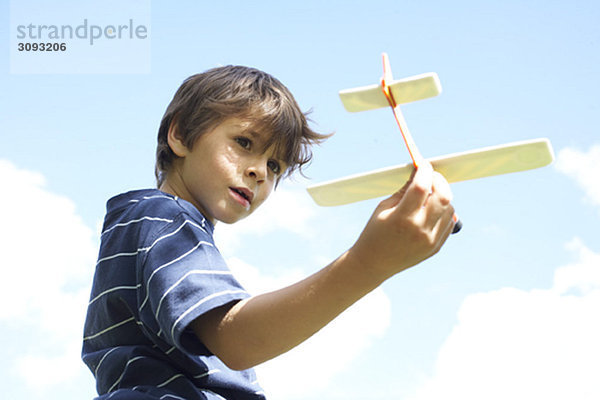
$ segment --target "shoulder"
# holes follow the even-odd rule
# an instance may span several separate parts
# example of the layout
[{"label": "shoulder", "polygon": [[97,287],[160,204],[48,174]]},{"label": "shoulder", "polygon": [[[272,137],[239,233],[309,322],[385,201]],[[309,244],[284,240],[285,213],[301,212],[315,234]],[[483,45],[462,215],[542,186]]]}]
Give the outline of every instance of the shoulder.
[{"label": "shoulder", "polygon": [[129,253],[138,252],[145,258],[150,250],[161,248],[162,251],[171,246],[178,248],[190,242],[194,243],[203,242],[214,247],[213,232],[213,226],[193,205],[172,195],[160,191],[156,189],[148,189],[127,192],[116,196],[110,199],[107,204],[107,212],[101,235],[101,248],[103,254]]},{"label": "shoulder", "polygon": [[178,202],[178,198],[169,194],[160,191],[156,189],[143,189],[126,192],[113,197],[107,203],[107,214],[141,214],[148,211],[160,212],[166,215],[171,214],[175,215],[183,210]]},{"label": "shoulder", "polygon": [[[145,189],[141,190],[136,190],[118,195],[110,199],[107,203],[107,212],[105,222],[101,233],[104,234],[111,230],[130,224],[138,224],[145,225],[148,223],[164,227],[178,221],[186,221],[193,225],[199,225],[203,230],[212,235],[213,227],[211,223],[192,205],[188,202],[177,197],[161,191],[157,189]],[[153,224],[151,222],[158,222],[158,224]]]}]

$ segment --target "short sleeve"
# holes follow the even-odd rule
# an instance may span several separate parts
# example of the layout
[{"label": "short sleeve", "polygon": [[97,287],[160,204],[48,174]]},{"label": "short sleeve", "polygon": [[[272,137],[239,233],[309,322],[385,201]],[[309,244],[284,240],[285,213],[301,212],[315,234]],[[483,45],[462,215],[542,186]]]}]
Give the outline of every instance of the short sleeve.
[{"label": "short sleeve", "polygon": [[239,282],[235,279],[215,245],[211,233],[207,227],[193,219],[187,213],[182,213],[167,226],[160,231],[146,244],[145,255],[138,266],[140,316],[144,325],[155,328],[159,337],[187,353],[198,354],[207,352],[188,328],[190,323],[199,316],[217,307],[249,297]]}]

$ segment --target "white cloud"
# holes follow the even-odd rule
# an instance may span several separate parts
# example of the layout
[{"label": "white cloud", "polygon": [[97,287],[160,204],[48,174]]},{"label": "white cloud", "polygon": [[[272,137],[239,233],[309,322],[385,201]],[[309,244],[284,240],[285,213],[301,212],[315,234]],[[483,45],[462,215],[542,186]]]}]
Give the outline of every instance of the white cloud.
[{"label": "white cloud", "polygon": [[583,294],[587,294],[595,290],[600,289],[600,254],[594,252],[585,246],[579,238],[576,238],[567,244],[567,248],[578,255],[578,262],[567,266],[558,268],[555,272],[553,289],[560,294],[564,294],[570,291],[576,291]]},{"label": "white cloud", "polygon": [[302,399],[320,392],[327,392],[326,388],[335,376],[354,366],[352,362],[372,345],[374,341],[383,336],[389,326],[391,317],[391,308],[389,299],[382,289],[377,289],[355,304],[314,336],[293,350],[257,368],[261,383],[270,397],[276,399]]},{"label": "white cloud", "polygon": [[574,179],[584,190],[588,201],[594,205],[600,206],[600,145],[596,145],[591,147],[588,152],[583,152],[576,149],[568,148],[562,149],[559,153],[557,158],[556,167],[559,171]]},{"label": "white cloud", "polygon": [[600,398],[600,311],[600,254],[593,252],[576,238],[568,246],[578,257],[574,263],[558,268],[555,273],[553,287],[549,289],[522,290],[509,288],[467,296],[458,313],[458,323],[443,345],[437,359],[434,375],[416,393],[414,400],[424,400],[444,398],[477,399],[574,399],[583,400]]},{"label": "white cloud", "polygon": [[73,340],[70,344],[65,344],[61,350],[60,354],[51,356],[45,355],[27,354],[16,361],[15,365],[17,373],[24,378],[32,391],[43,398],[45,398],[44,393],[51,387],[57,385],[63,386],[66,382],[72,382],[82,378],[86,378],[91,381],[91,373],[82,366],[80,360],[81,349],[80,340]]},{"label": "white cloud", "polygon": [[[479,399],[574,399],[583,400],[600,398],[600,299],[600,255],[587,247],[576,237],[565,246],[576,256],[574,262],[556,269],[552,287],[548,289],[523,290],[508,288],[468,296],[459,309],[458,322],[440,350],[433,375],[417,390],[413,400],[425,400],[442,398]],[[556,168],[574,179],[583,188],[587,201],[600,206],[600,146],[594,146],[587,153],[567,148],[559,152]]]},{"label": "white cloud", "polygon": [[[285,354],[257,367],[257,372],[260,382],[269,397],[280,399],[301,399],[325,388],[334,376],[351,367],[353,361],[371,345],[373,341],[382,336],[389,326],[391,317],[391,307],[389,299],[382,289],[377,289],[340,315],[340,316],[303,344]],[[238,259],[229,259],[228,263],[238,278],[251,292],[258,293],[281,288],[302,278],[305,274],[300,270],[292,270],[281,276],[267,276],[260,273],[258,269]],[[305,385],[298,382],[311,382]]]},{"label": "white cloud", "polygon": [[[2,364],[10,363],[27,385],[42,390],[48,385],[57,385],[79,376],[85,370],[75,346],[80,347],[83,324],[97,247],[92,230],[88,228],[77,214],[73,202],[66,198],[52,193],[45,189],[45,180],[41,174],[20,169],[7,161],[0,159],[0,175],[4,181],[0,203],[3,228],[0,232],[0,252],[2,259],[3,288],[0,292],[0,321],[9,329],[3,329],[3,334],[25,332],[29,334],[20,336],[22,352],[17,360],[2,359]],[[41,379],[42,374],[48,379]]]}]

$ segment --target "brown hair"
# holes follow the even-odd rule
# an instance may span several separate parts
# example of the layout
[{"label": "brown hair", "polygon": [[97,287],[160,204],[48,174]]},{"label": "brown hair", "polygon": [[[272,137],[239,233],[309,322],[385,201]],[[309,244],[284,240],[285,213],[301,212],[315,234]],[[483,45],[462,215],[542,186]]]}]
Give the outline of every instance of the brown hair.
[{"label": "brown hair", "polygon": [[225,66],[211,69],[203,73],[194,75],[186,79],[176,92],[164,115],[159,128],[155,172],[158,187],[161,186],[172,163],[177,157],[172,151],[167,142],[168,131],[173,123],[187,147],[191,149],[195,142],[200,136],[228,118],[236,117],[251,121],[254,129],[265,131],[270,134],[265,150],[271,146],[288,167],[282,176],[289,176],[293,171],[300,169],[312,159],[311,144],[319,143],[331,135],[318,134],[309,127],[306,116],[301,110],[289,90],[276,78],[258,69],[242,66]]}]

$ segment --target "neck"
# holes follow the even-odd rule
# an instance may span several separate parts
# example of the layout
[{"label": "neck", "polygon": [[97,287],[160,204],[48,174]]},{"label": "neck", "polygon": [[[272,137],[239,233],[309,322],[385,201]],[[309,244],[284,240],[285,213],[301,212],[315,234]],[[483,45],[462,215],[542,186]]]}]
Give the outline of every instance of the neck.
[{"label": "neck", "polygon": [[161,191],[172,195],[187,201],[191,203],[205,218],[211,222],[213,226],[216,226],[217,221],[213,218],[210,218],[205,211],[188,196],[185,195],[186,191],[185,188],[178,184],[180,181],[173,177],[169,174],[158,188]]}]

